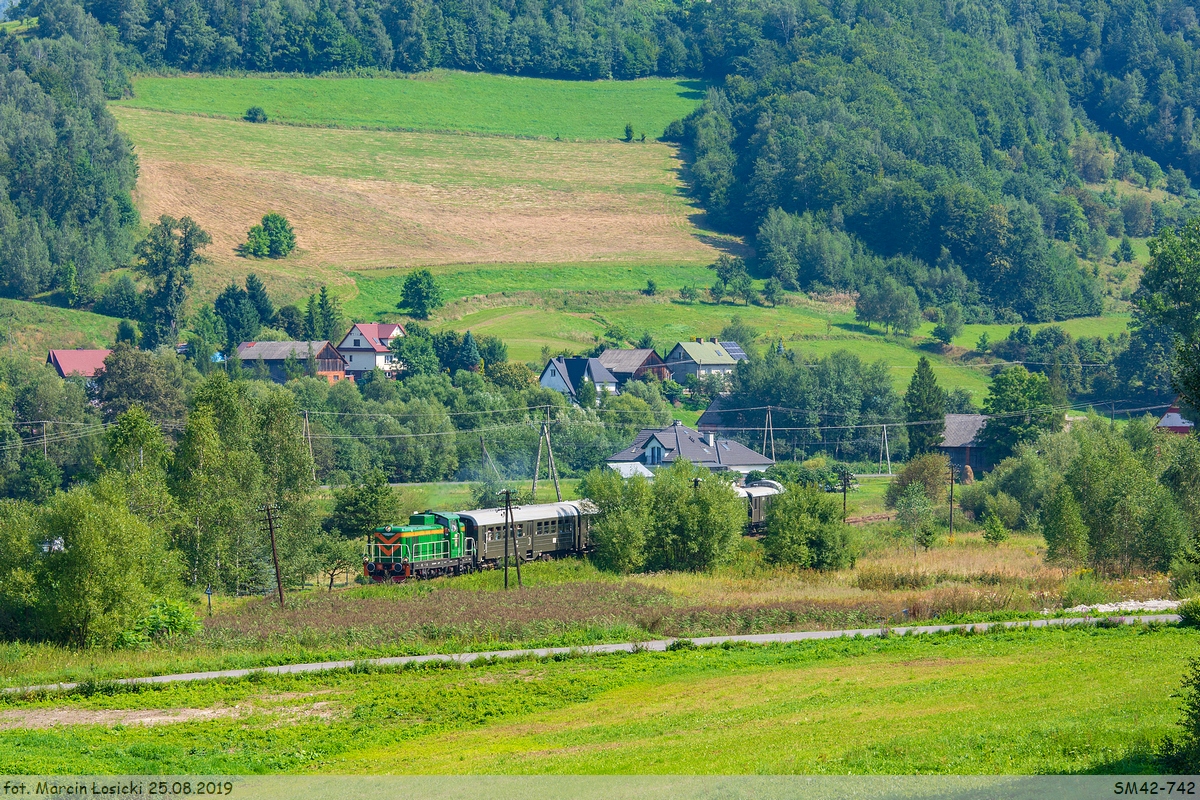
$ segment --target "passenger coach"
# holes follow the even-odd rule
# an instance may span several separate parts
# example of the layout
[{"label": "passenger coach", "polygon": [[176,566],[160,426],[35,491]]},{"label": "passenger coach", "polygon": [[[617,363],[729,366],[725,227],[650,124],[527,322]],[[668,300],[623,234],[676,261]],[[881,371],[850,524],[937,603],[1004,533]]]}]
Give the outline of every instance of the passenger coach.
[{"label": "passenger coach", "polygon": [[[516,553],[527,560],[580,553],[588,547],[589,519],[595,511],[585,500],[512,507],[513,526],[516,542]],[[480,566],[492,566],[504,559],[506,517],[504,508],[493,509],[481,509],[458,512],[468,536],[475,540]],[[509,554],[514,553],[510,544]]]}]

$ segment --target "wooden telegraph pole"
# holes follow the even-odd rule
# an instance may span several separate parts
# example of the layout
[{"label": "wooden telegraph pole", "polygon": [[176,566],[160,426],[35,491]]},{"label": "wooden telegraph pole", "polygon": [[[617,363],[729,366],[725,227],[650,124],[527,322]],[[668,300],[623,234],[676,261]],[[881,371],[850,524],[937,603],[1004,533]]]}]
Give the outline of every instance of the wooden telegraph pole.
[{"label": "wooden telegraph pole", "polygon": [[953,463],[949,466],[950,478],[949,507],[949,536],[953,538],[954,506],[954,495],[955,475]]},{"label": "wooden telegraph pole", "polygon": [[843,522],[845,522],[847,518],[847,497],[849,478],[849,470],[843,467],[841,476],[842,480],[843,498]]},{"label": "wooden telegraph pole", "polygon": [[500,492],[505,498],[506,539],[505,544],[505,588],[508,589],[508,573],[507,569],[508,559],[508,545],[510,538],[512,542],[512,549],[517,575],[518,588],[523,588],[520,566],[520,556],[518,551],[511,499],[512,491],[505,489]]},{"label": "wooden telegraph pole", "polygon": [[267,504],[259,508],[265,513],[265,524],[269,533],[279,601],[281,609],[285,607],[285,602],[276,539],[274,513],[279,508],[274,504]]}]

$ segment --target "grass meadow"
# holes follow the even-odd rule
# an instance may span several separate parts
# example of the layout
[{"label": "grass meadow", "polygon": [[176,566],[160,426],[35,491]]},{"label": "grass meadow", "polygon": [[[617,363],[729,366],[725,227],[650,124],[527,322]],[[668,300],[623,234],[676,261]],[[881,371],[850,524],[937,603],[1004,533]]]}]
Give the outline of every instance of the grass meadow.
[{"label": "grass meadow", "polygon": [[160,111],[241,119],[250,106],[262,106],[270,120],[284,124],[434,132],[448,132],[577,140],[615,140],[624,136],[626,122],[632,125],[636,136],[657,139],[669,123],[686,115],[702,101],[708,87],[699,80],[650,78],[633,81],[567,81],[438,70],[417,75],[385,78],[227,77],[206,76],[174,77],[142,76],[133,81],[133,97],[118,102],[122,106]]},{"label": "grass meadow", "polygon": [[123,689],[94,685],[73,693],[0,698],[0,761],[14,774],[190,773],[194,774],[301,773],[572,773],[576,774],[919,773],[1025,774],[1154,771],[1153,748],[1174,726],[1179,714],[1176,686],[1200,642],[1198,631],[1160,626],[1017,631],[698,649],[393,670],[360,669],[305,676],[256,676],[251,679]]},{"label": "grass meadow", "polygon": [[[983,333],[1001,340],[1011,325],[968,325],[947,352],[930,342],[931,322],[909,337],[888,336],[854,322],[852,303],[795,297],[782,307],[678,302],[679,288],[711,284],[709,265],[722,252],[753,255],[745,242],[705,229],[703,212],[688,198],[685,160],[675,147],[652,140],[666,122],[684,115],[701,100],[702,85],[668,80],[578,83],[440,71],[414,79],[320,78],[142,77],[135,80],[135,97],[111,104],[114,115],[137,149],[141,169],[136,198],[144,218],[189,214],[214,236],[207,262],[198,269],[195,302],[208,301],[228,283],[256,271],[280,302],[295,302],[325,283],[338,295],[348,316],[363,321],[403,319],[397,305],[404,276],[415,266],[431,268],[450,302],[430,323],[504,338],[513,358],[538,362],[544,349],[581,352],[616,330],[633,340],[647,331],[664,352],[680,339],[715,336],[735,314],[786,347],[817,356],[845,348],[868,360],[885,359],[902,390],[921,354],[929,357],[943,386],[966,388],[982,401],[992,370],[969,353]],[[286,214],[297,230],[299,250],[283,261],[244,259],[235,252],[249,228],[269,209]],[[1126,329],[1128,314],[1117,310],[1103,317],[1063,322],[1073,335],[1109,335]],[[651,141],[617,142],[627,116],[639,131],[645,117]],[[239,119],[249,105],[262,105],[277,124],[255,125]],[[643,293],[651,280],[658,286],[655,297]]]}]

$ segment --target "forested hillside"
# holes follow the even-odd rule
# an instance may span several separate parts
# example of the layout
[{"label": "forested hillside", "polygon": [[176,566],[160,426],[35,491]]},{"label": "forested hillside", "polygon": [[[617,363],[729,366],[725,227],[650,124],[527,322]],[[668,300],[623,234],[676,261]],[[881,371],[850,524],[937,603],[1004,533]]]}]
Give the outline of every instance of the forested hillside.
[{"label": "forested hillside", "polygon": [[[1107,257],[1112,237],[1149,235],[1193,213],[1191,180],[1200,168],[1200,140],[1194,131],[1200,27],[1193,2],[1025,3],[811,0],[694,3],[602,2],[505,3],[391,0],[383,3],[192,0],[86,0],[83,6],[128,48],[130,64],[198,70],[237,69],[318,73],[369,68],[415,72],[437,67],[583,79],[700,75],[717,84],[701,109],[666,134],[689,145],[695,157],[694,186],[715,226],[756,238],[762,277],[776,276],[786,288],[855,290],[886,285],[888,275],[913,288],[922,307],[960,304],[968,321],[1047,320],[1102,312],[1102,290],[1086,261]],[[52,20],[57,0],[31,0],[14,12]]]},{"label": "forested hillside", "polygon": [[43,4],[37,38],[0,33],[0,174],[4,188],[0,195],[0,294],[23,299],[53,288],[61,289],[68,305],[88,297],[99,273],[130,262],[137,216],[130,194],[136,180],[136,160],[104,106],[106,97],[119,96],[127,85],[127,76],[115,53],[122,46],[108,38],[97,21],[72,4]]}]

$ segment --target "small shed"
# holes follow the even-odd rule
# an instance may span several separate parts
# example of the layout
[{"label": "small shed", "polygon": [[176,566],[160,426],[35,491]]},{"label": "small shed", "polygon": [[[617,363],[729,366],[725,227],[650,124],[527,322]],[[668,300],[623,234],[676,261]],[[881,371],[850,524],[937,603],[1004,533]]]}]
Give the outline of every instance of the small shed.
[{"label": "small shed", "polygon": [[599,354],[599,361],[608,371],[614,375],[621,386],[630,379],[640,379],[649,374],[654,374],[661,382],[671,378],[671,371],[653,348],[624,349],[610,348]]},{"label": "small shed", "polygon": [[329,341],[317,341],[257,342],[242,342],[237,349],[237,354],[244,366],[252,368],[256,362],[261,360],[269,372],[271,380],[281,383],[286,382],[288,378],[285,366],[289,357],[294,357],[302,366],[306,364],[310,353],[314,356],[317,363],[317,376],[325,378],[330,384],[347,378],[345,359]]},{"label": "small shed", "polygon": [[983,448],[978,442],[978,436],[983,429],[988,419],[985,415],[975,414],[946,414],[943,440],[939,446],[940,451],[947,455],[952,465],[961,470],[968,465],[976,476],[990,470],[992,466]]}]

